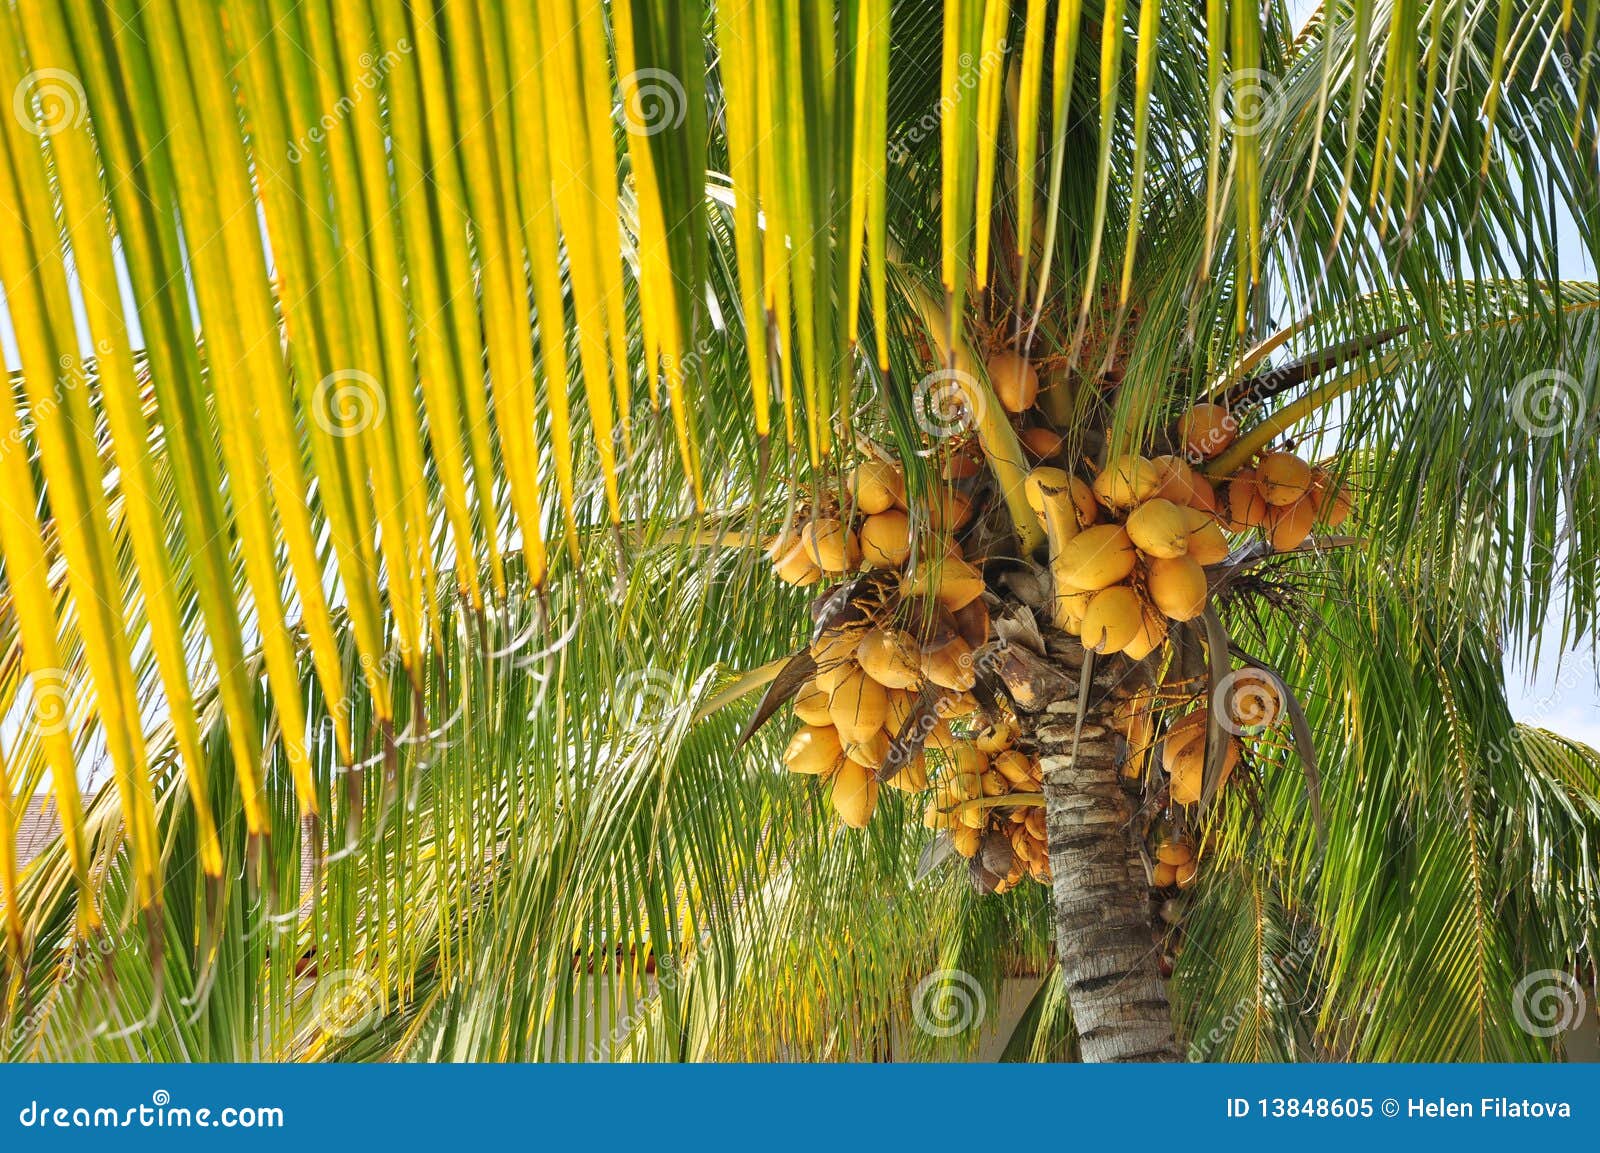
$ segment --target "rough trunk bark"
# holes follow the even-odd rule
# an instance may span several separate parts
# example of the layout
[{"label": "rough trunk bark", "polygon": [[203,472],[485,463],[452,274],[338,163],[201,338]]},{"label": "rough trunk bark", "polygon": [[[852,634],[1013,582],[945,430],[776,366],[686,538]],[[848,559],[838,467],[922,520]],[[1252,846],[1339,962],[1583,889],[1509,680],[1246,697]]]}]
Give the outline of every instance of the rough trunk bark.
[{"label": "rough trunk bark", "polygon": [[1153,938],[1147,882],[1143,865],[1128,829],[1133,807],[1118,778],[1119,735],[1107,720],[1105,694],[1120,676],[1122,662],[1112,658],[1097,672],[1075,757],[1073,746],[1078,707],[1076,689],[1083,650],[1066,634],[1046,633],[1049,656],[1073,687],[1025,719],[1038,746],[1043,770],[1059,964],[1086,1062],[1180,1061],[1165,983],[1159,969],[1160,949]]}]

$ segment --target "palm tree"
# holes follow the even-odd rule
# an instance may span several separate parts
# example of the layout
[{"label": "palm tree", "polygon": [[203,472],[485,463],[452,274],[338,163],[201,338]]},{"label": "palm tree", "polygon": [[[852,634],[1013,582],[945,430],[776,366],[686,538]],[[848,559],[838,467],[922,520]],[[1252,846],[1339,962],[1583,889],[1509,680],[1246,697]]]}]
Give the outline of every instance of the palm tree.
[{"label": "palm tree", "polygon": [[[972,1053],[985,993],[1024,977],[1034,992],[1005,1050],[1011,1057],[1485,1059],[1558,1054],[1542,981],[1554,980],[1562,1026],[1594,964],[1600,890],[1600,757],[1510,716],[1503,661],[1592,636],[1600,587],[1595,285],[1560,279],[1555,235],[1596,254],[1595,12],[1515,1],[1332,5],[1296,28],[1283,5],[871,0],[492,4],[458,0],[22,0],[0,9],[0,218],[0,282],[21,362],[0,403],[0,800],[8,1052],[14,1057],[186,1059],[886,1058]],[[972,631],[977,668],[909,704],[950,745],[1012,721],[1026,771],[988,800],[961,792],[959,752],[931,750],[932,790],[882,790],[836,759],[829,784],[780,773],[795,693],[869,594],[925,647],[938,629]],[[1080,527],[1069,482],[1107,478],[1098,520],[1126,518],[1116,477],[1149,498],[1136,457],[1182,453],[1197,401],[1227,409],[1238,437],[1162,467],[1211,497],[1232,535],[1189,621],[1139,617],[1133,653],[1066,604]],[[902,484],[918,616],[883,575],[829,574],[823,597],[775,578],[764,547],[812,575],[820,520],[858,524],[864,460]],[[1313,459],[1322,532],[1262,534],[1234,509],[1265,453]],[[14,809],[49,781],[62,835],[19,868]],[[1028,881],[992,839],[1042,806],[1048,850]],[[1242,669],[1273,689],[1274,725],[1246,725],[1227,694]],[[1191,804],[1172,796],[1181,716],[1199,716]],[[937,607],[947,577],[976,575],[976,599]],[[1325,524],[1345,484],[1355,508],[1341,536]],[[1182,841],[1188,889],[1155,870]]]}]

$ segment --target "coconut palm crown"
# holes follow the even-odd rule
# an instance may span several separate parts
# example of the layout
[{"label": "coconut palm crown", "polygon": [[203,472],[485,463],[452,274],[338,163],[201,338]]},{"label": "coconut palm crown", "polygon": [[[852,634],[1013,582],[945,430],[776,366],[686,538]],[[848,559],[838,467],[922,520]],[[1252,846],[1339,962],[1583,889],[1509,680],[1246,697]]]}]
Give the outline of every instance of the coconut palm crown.
[{"label": "coconut palm crown", "polygon": [[[0,6],[0,285],[20,359],[0,401],[0,884],[8,1056],[65,1059],[899,1059],[972,1054],[1001,983],[1024,979],[1032,997],[1004,1047],[1012,1059],[1521,1059],[1561,1055],[1560,1033],[1529,1017],[1529,976],[1593,985],[1600,893],[1600,755],[1510,716],[1504,665],[1592,642],[1600,590],[1600,288],[1564,278],[1557,256],[1597,255],[1596,10],[1582,5],[1351,0],[1294,21],[1284,5],[882,0],[541,0],[17,0]],[[25,799],[48,788],[60,835],[25,862],[14,835]]]}]

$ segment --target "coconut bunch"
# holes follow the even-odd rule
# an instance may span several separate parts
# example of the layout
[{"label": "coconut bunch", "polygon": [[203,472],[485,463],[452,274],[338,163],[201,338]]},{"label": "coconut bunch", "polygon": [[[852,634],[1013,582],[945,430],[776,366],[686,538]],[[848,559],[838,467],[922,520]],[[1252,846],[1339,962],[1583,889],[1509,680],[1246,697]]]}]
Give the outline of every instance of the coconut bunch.
[{"label": "coconut bunch", "polygon": [[977,680],[973,651],[988,638],[988,611],[977,593],[944,578],[961,562],[956,558],[935,571],[932,583],[890,573],[868,573],[855,585],[839,610],[817,629],[809,650],[815,671],[797,690],[791,705],[801,724],[784,754],[789,770],[829,780],[833,807],[847,827],[866,826],[877,804],[880,782],[911,793],[929,788],[924,748],[949,749],[954,742],[949,723],[972,715],[979,706],[970,691]]},{"label": "coconut bunch", "polygon": [[1259,530],[1275,551],[1288,551],[1304,543],[1318,523],[1335,530],[1346,520],[1352,507],[1349,490],[1324,469],[1313,466],[1289,451],[1273,451],[1262,455],[1252,467],[1243,468],[1227,479],[1225,511],[1229,531],[1237,533]]},{"label": "coconut bunch", "polygon": [[[974,879],[985,892],[1001,893],[1030,877],[1041,885],[1051,882],[1044,809],[1035,800],[1043,790],[1042,769],[1036,758],[1017,746],[1020,728],[1008,717],[959,738],[945,751],[945,769],[923,814],[926,827],[947,830],[955,850],[968,861]],[[1018,804],[1006,805],[1002,798],[1019,794]],[[987,799],[997,802],[986,806],[967,803]]]},{"label": "coconut bunch", "polygon": [[1150,840],[1150,882],[1152,889],[1160,890],[1175,886],[1181,890],[1192,886],[1198,875],[1197,853],[1193,840],[1177,830],[1171,822],[1161,821],[1152,828]]},{"label": "coconut bunch", "polygon": [[1165,643],[1169,622],[1193,620],[1204,611],[1209,593],[1204,567],[1222,561],[1230,552],[1211,485],[1180,456],[1116,456],[1089,480],[1049,466],[1034,469],[1027,480],[1027,495],[1049,538],[1054,595],[1052,614],[1057,627],[1081,638],[1085,647],[1099,653],[1121,653],[1140,661]]},{"label": "coconut bunch", "polygon": [[[913,554],[913,534],[904,474],[897,465],[870,457],[853,467],[846,476],[846,499],[842,504],[834,494],[825,494],[817,507],[799,513],[790,527],[767,541],[767,554],[777,576],[791,585],[806,586],[859,571],[903,569]],[[940,487],[930,498],[926,513],[926,529],[938,543],[918,567],[949,568],[952,576],[964,579],[972,600],[982,591],[981,577],[966,563],[951,536],[967,524],[973,513],[972,499],[952,484]],[[965,479],[981,469],[981,457],[968,473],[965,450],[951,452],[945,460],[946,481]]]}]

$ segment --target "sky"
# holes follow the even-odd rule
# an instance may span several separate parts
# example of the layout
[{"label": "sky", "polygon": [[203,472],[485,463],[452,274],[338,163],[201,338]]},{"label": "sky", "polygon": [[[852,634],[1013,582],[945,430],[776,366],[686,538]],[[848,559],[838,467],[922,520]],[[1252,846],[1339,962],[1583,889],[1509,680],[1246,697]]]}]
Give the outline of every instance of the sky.
[{"label": "sky", "polygon": [[[1600,749],[1600,670],[1596,670],[1594,638],[1580,641],[1576,652],[1558,652],[1560,605],[1556,605],[1543,631],[1545,638],[1537,662],[1525,665],[1507,664],[1507,689],[1513,714],[1518,720],[1552,730]],[[1556,236],[1558,264],[1563,278],[1593,280],[1596,271],[1570,217],[1560,212]],[[15,371],[20,361],[10,320],[0,294],[0,347],[7,369]],[[1290,11],[1298,23],[1315,5],[1308,0],[1291,0]],[[132,315],[131,293],[124,280],[126,312]]]}]

